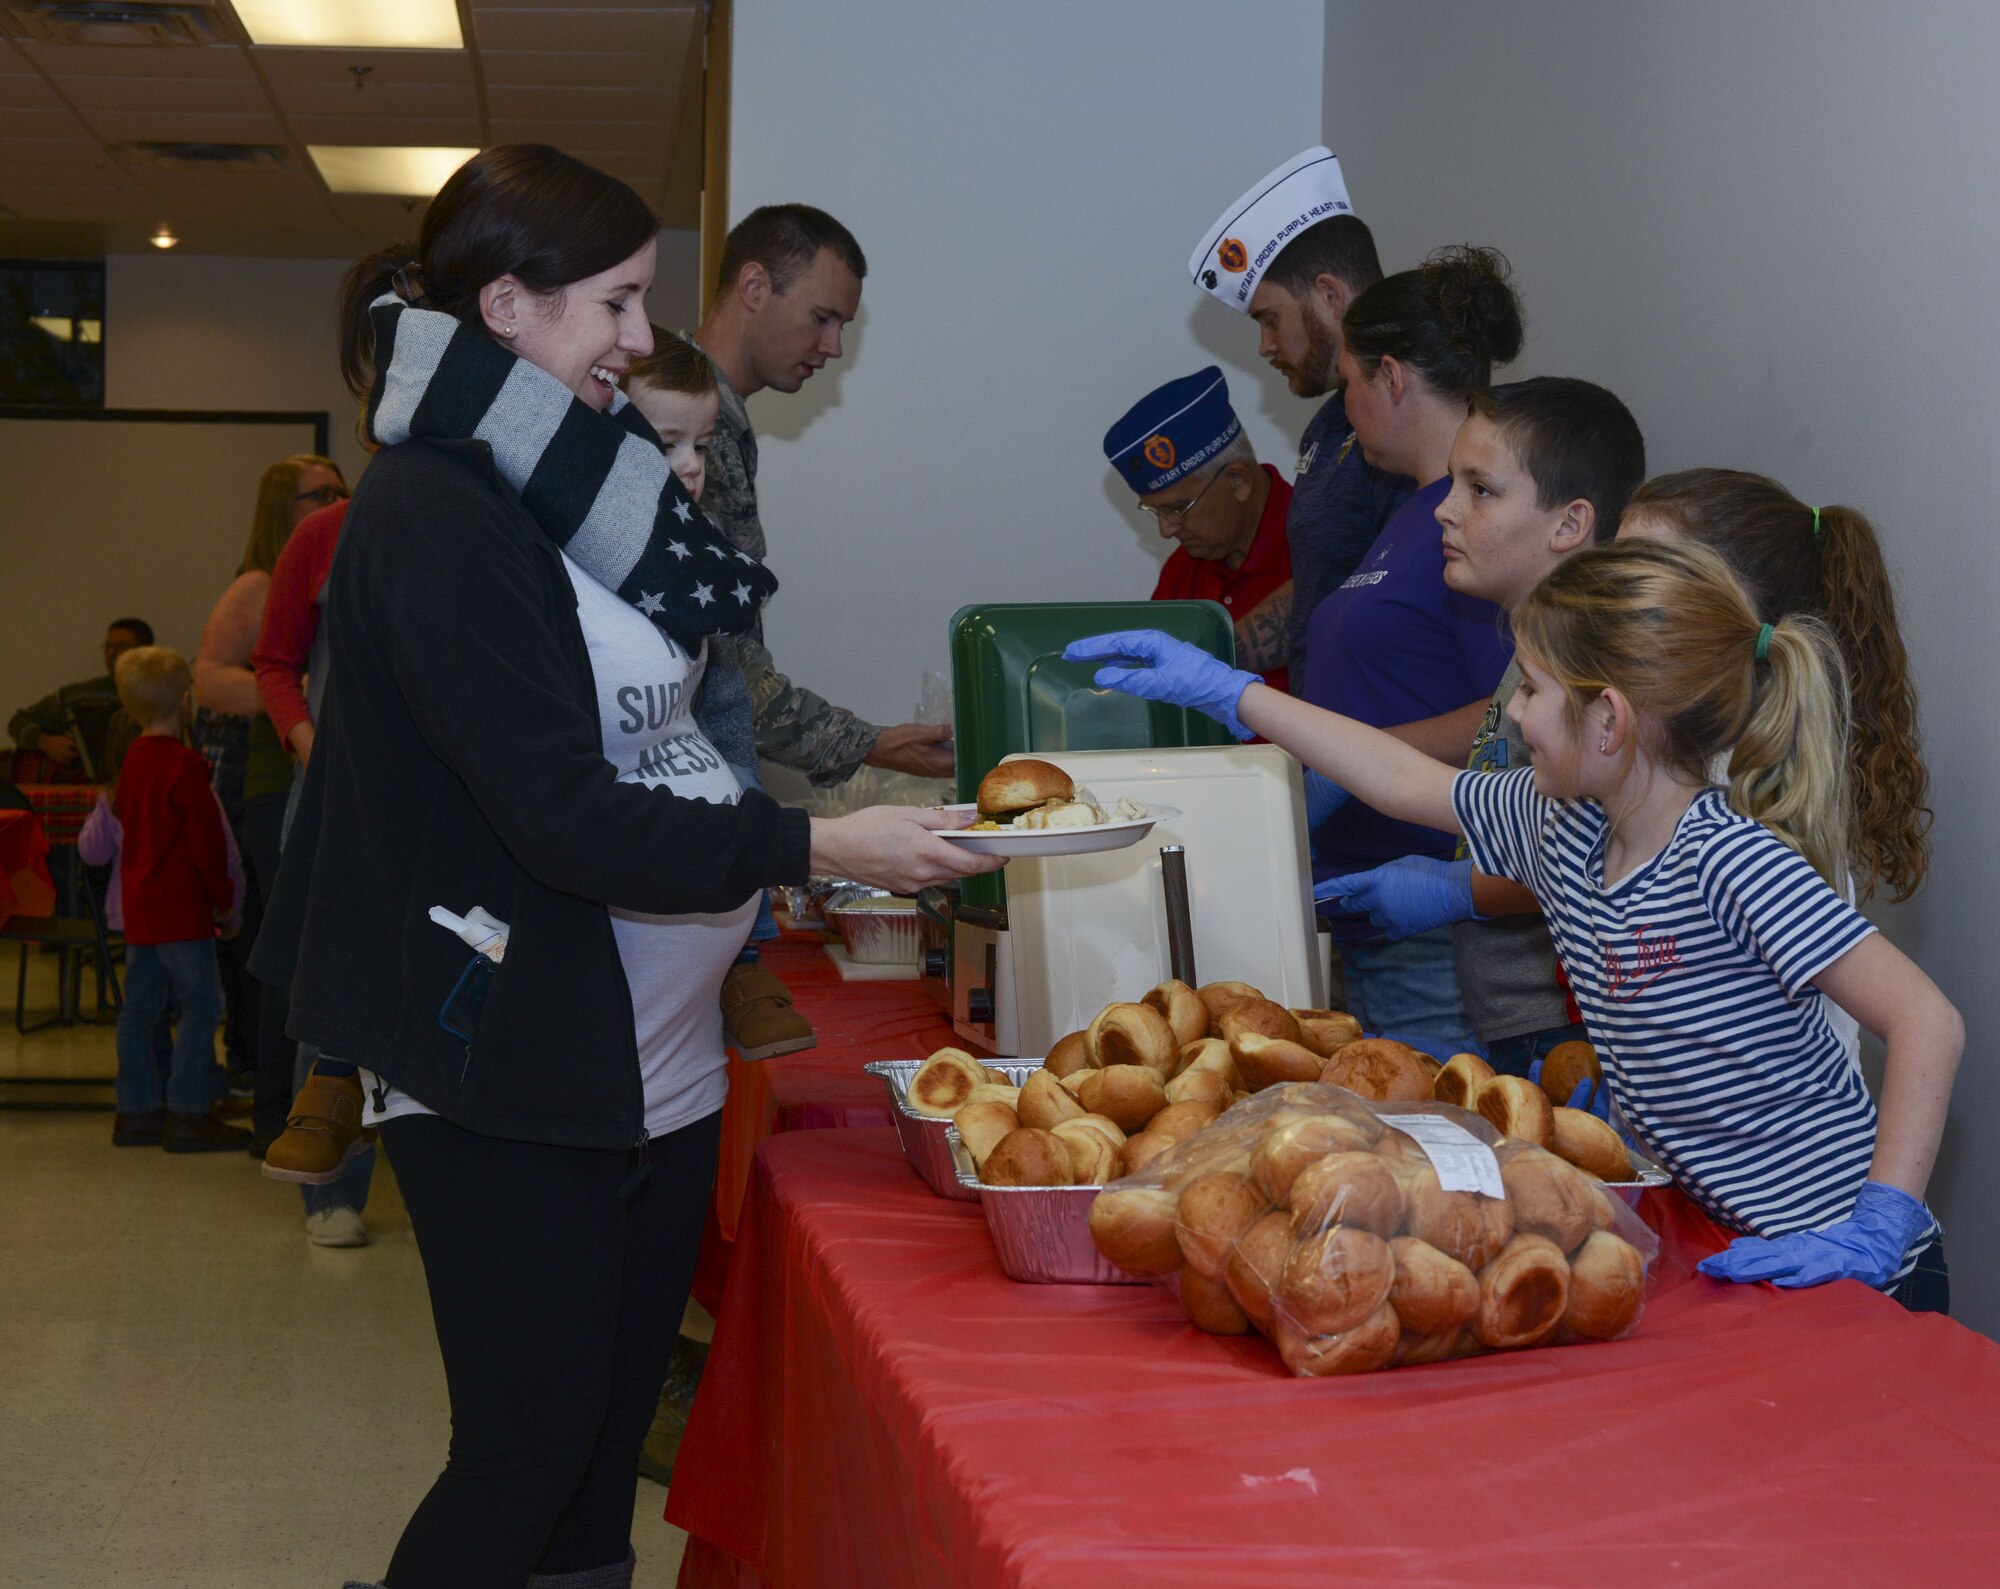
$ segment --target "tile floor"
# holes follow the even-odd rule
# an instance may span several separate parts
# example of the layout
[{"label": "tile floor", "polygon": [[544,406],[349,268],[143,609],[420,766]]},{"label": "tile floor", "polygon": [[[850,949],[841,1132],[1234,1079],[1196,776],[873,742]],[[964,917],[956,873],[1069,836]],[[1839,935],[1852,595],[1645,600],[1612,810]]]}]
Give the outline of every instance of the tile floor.
[{"label": "tile floor", "polygon": [[[306,1243],[297,1191],[262,1178],[247,1154],[168,1156],[154,1149],[111,1149],[109,1113],[61,1113],[0,1110],[0,1580],[14,1589],[336,1589],[343,1579],[379,1576],[406,1516],[441,1465],[449,1428],[446,1401],[417,1252],[392,1177],[379,1169],[367,1216],[375,1242],[363,1250],[328,1251]],[[8,996],[0,999],[0,1075],[110,1075],[115,1068],[110,1028],[54,1029],[19,1038]],[[664,1490],[642,1479],[632,1529],[643,1589],[673,1584],[686,1537],[661,1520]],[[29,1012],[53,1008],[53,958],[32,956]],[[58,1095],[0,1085],[0,1101]],[[15,949],[8,944],[0,968],[11,996]]]}]

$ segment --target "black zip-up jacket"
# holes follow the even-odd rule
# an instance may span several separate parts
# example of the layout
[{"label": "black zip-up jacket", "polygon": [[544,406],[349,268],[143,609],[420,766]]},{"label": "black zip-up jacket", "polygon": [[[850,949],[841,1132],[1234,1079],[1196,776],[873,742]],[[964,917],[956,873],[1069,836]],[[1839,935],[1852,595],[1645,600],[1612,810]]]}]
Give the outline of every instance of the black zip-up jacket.
[{"label": "black zip-up jacket", "polygon": [[[630,996],[606,906],[660,914],[734,911],[759,887],[805,879],[810,819],[753,790],[731,807],[619,782],[603,754],[595,682],[571,586],[556,552],[478,442],[407,441],[377,455],[354,498],[325,602],[334,655],[305,788],[252,958],[257,976],[290,987],[290,1034],[371,1069],[455,1124],[486,1135],[585,1148],[628,1149],[643,1140],[643,1104]],[[472,952],[426,914],[436,904],[461,914],[476,903],[510,925],[510,939],[469,1045],[440,1028],[440,1011]]]}]

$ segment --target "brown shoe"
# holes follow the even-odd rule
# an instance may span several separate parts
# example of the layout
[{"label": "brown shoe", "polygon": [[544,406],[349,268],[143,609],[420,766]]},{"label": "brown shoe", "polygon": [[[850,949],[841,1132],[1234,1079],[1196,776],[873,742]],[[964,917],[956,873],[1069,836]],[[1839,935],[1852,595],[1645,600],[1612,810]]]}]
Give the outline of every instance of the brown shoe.
[{"label": "brown shoe", "polygon": [[160,1144],[167,1153],[188,1153],[247,1150],[251,1140],[251,1132],[226,1125],[212,1113],[185,1115],[168,1111]]},{"label": "brown shoe", "polygon": [[744,1061],[755,1061],[812,1048],[817,1040],[810,1023],[795,1010],[790,992],[776,975],[759,962],[734,964],[725,977],[720,997],[726,1040]]},{"label": "brown shoe", "polygon": [[162,1143],[166,1121],[166,1110],[158,1109],[146,1113],[115,1113],[112,1140],[113,1146],[158,1146]]},{"label": "brown shoe", "polygon": [[363,1091],[357,1075],[323,1076],[314,1068],[294,1102],[285,1131],[268,1146],[263,1159],[263,1174],[271,1179],[319,1186],[335,1181],[349,1160],[374,1139],[374,1132],[363,1130]]}]

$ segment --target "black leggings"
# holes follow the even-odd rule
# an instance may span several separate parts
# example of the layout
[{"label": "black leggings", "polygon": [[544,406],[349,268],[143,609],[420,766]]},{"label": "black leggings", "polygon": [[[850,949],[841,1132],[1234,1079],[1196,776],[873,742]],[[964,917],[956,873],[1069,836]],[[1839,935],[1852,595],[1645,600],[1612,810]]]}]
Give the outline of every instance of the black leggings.
[{"label": "black leggings", "polygon": [[691,1282],[716,1165],[720,1113],[651,1141],[649,1178],[627,1203],[619,1195],[633,1168],[629,1153],[569,1149],[480,1136],[432,1116],[404,1116],[381,1127],[423,1259],[451,1400],[452,1436],[447,1466],[407,1524],[386,1575],[391,1589],[518,1589],[532,1573],[579,1572],[623,1561],[629,1546],[639,1450],[655,1408]]}]

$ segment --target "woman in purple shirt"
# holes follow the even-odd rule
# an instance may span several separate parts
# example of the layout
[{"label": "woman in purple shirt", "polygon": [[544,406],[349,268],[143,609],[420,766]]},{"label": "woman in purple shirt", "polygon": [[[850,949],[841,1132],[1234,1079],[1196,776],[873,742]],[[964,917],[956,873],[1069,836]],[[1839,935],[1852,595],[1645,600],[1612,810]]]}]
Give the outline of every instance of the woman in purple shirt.
[{"label": "woman in purple shirt", "polygon": [[[1440,250],[1418,269],[1387,276],[1356,296],[1343,317],[1339,365],[1350,423],[1370,465],[1417,481],[1418,490],[1395,512],[1355,571],[1313,612],[1303,698],[1319,706],[1395,732],[1432,756],[1460,763],[1514,649],[1499,608],[1448,589],[1436,510],[1449,491],[1449,448],[1466,414],[1466,394],[1489,385],[1493,367],[1517,356],[1522,342],[1522,317],[1501,254],[1468,247]],[[1329,918],[1345,973],[1349,1007],[1367,1029],[1420,1037],[1447,1051],[1473,1046],[1461,1008],[1449,928],[1390,943],[1362,915]],[[1456,848],[1452,836],[1385,816],[1322,783],[1312,803],[1316,881],[1412,854],[1451,858]]]}]

